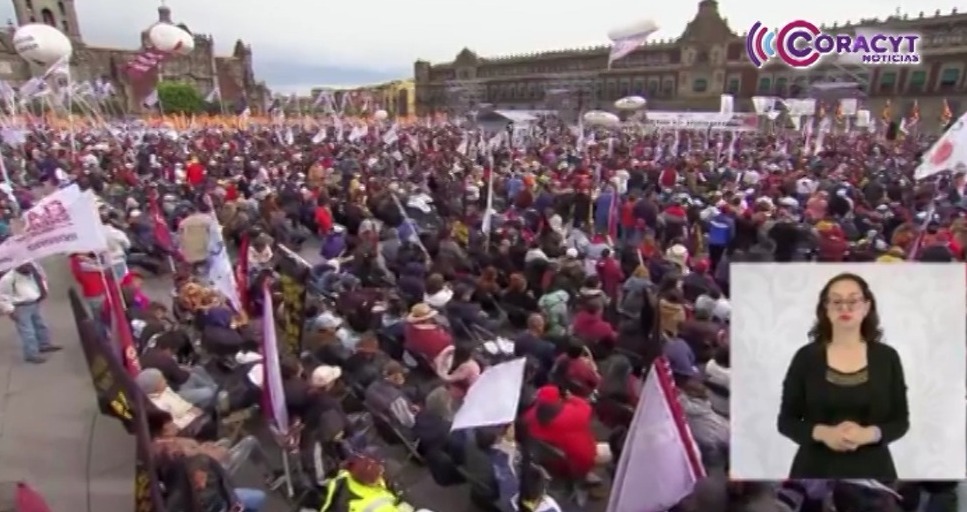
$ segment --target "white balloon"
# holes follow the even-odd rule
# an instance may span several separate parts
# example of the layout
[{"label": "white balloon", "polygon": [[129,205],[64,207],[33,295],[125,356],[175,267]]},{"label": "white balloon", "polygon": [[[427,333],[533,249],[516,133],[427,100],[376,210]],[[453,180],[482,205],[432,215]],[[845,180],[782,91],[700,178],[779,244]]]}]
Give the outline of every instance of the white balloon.
[{"label": "white balloon", "polygon": [[630,25],[617,28],[608,32],[608,37],[613,41],[635,37],[640,37],[644,38],[657,31],[659,27],[654,21],[647,19],[636,22]]},{"label": "white balloon", "polygon": [[70,39],[59,30],[46,24],[34,23],[21,26],[16,30],[13,39],[13,44],[16,52],[24,59],[42,66],[50,65],[65,57],[70,57],[73,49]]},{"label": "white balloon", "polygon": [[378,120],[384,120],[388,118],[388,112],[385,110],[377,110],[374,114],[374,118]]},{"label": "white balloon", "polygon": [[643,108],[647,103],[646,99],[640,96],[633,95],[621,98],[614,103],[615,108],[622,110],[637,110]]},{"label": "white balloon", "polygon": [[150,28],[148,34],[149,41],[155,49],[168,53],[187,54],[194,48],[194,43],[192,35],[178,27],[167,23],[157,23]]},{"label": "white balloon", "polygon": [[620,123],[620,118],[616,115],[612,113],[604,111],[589,111],[584,114],[583,118],[584,122],[590,125],[605,126],[612,126]]}]

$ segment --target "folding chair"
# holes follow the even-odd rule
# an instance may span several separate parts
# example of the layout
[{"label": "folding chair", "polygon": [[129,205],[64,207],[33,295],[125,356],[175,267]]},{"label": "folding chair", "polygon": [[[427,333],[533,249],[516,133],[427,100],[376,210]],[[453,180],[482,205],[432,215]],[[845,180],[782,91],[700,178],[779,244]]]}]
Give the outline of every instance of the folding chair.
[{"label": "folding chair", "polygon": [[419,452],[418,441],[411,439],[411,436],[407,436],[393,420],[381,412],[376,410],[364,401],[363,404],[367,411],[372,416],[375,430],[381,439],[389,445],[402,445],[408,454],[405,462],[412,460],[421,465],[425,465],[425,460]]},{"label": "folding chair", "polygon": [[572,473],[570,463],[564,452],[551,445],[535,439],[528,439],[536,462],[546,470],[552,477],[551,485],[560,484],[559,490],[565,493],[568,500],[572,501],[580,507],[585,507],[588,501],[588,492],[584,487],[583,477],[577,477]]}]

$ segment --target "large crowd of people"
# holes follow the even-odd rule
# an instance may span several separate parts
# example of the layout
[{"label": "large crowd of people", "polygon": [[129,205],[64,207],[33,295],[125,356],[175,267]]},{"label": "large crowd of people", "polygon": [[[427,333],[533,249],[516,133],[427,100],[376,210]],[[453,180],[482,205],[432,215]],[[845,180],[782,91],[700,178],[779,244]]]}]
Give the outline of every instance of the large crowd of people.
[{"label": "large crowd of people", "polygon": [[[135,380],[151,406],[147,413],[156,469],[169,510],[265,510],[266,494],[293,484],[300,506],[313,510],[391,512],[413,501],[387,471],[387,446],[400,447],[441,486],[466,484],[469,504],[486,512],[603,510],[646,375],[656,357],[668,360],[679,402],[708,473],[673,511],[824,511],[957,510],[956,482],[887,482],[884,489],[839,482],[729,482],[729,264],[734,262],[963,261],[967,244],[963,171],[916,182],[911,173],[931,139],[914,133],[895,139],[834,124],[819,148],[792,129],[729,133],[731,151],[722,151],[722,134],[712,130],[648,129],[640,125],[579,130],[550,115],[533,125],[485,134],[468,123],[370,121],[363,135],[342,121],[319,128],[268,126],[79,133],[73,150],[57,130],[40,131],[4,154],[8,176],[7,212],[30,207],[30,188],[76,182],[103,198],[102,218],[111,228],[112,261],[83,254],[71,255],[71,269],[89,308],[105,310],[105,270],[118,275],[137,339],[142,370]],[[449,427],[468,390],[489,366],[518,356],[527,360],[517,422],[451,432]],[[298,327],[279,331],[280,367],[286,410],[293,428],[282,438],[252,427],[253,410],[263,409],[262,288],[269,283],[279,326],[296,314]],[[40,364],[52,346],[35,305],[45,297],[42,277],[32,265],[0,277],[0,297],[15,306],[25,360]],[[226,244],[237,249],[240,308],[206,278],[206,251],[184,246],[194,237],[186,220],[197,214],[217,216]],[[146,297],[140,288],[142,278],[174,268],[172,297]],[[307,290],[303,304],[289,300],[281,259],[304,267],[298,275]],[[257,465],[265,481],[257,485],[235,483],[240,468]],[[276,453],[288,453],[294,468],[283,474]],[[320,255],[309,263],[295,255],[317,247]],[[532,457],[521,461],[520,427]]]}]

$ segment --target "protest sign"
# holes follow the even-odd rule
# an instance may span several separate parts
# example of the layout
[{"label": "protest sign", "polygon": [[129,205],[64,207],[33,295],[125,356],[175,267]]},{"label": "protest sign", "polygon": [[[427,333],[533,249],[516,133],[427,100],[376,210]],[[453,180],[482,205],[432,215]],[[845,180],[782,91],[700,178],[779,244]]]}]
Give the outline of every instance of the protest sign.
[{"label": "protest sign", "polygon": [[112,353],[113,349],[107,340],[103,338],[92,320],[84,303],[75,290],[71,288],[69,296],[77,330],[89,369],[101,413],[119,419],[127,431],[134,434],[137,447],[135,460],[134,481],[135,512],[162,512],[164,507],[150,449],[150,440],[145,413],[147,404],[146,399],[122,365],[118,354]]},{"label": "protest sign", "polygon": [[280,276],[279,280],[284,304],[282,315],[278,319],[282,329],[281,343],[279,349],[281,355],[293,355],[297,357],[301,354],[303,333],[306,320],[306,304],[305,300],[310,270],[299,257],[280,245],[277,254],[279,258],[278,269]]}]

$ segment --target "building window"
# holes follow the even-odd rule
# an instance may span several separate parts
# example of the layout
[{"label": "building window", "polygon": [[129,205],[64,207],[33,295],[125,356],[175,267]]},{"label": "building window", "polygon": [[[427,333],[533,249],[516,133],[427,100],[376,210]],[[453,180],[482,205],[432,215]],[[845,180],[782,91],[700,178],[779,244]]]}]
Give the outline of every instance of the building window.
[{"label": "building window", "polygon": [[890,92],[894,91],[896,83],[897,73],[890,71],[886,71],[881,74],[878,87],[878,92]]},{"label": "building window", "polygon": [[730,78],[727,83],[726,92],[729,94],[736,94],[739,92],[740,84],[739,79],[734,78]]},{"label": "building window", "polygon": [[707,80],[703,79],[696,79],[693,83],[693,92],[699,93],[708,91],[708,84]]},{"label": "building window", "polygon": [[896,88],[896,71],[885,71],[880,74],[880,82],[875,89],[879,92],[893,92]]},{"label": "building window", "polygon": [[61,21],[62,29],[63,32],[68,33],[70,32],[68,21],[66,19]]},{"label": "building window", "polygon": [[761,77],[758,82],[757,93],[764,94],[769,94],[772,90],[772,80],[768,77]]},{"label": "building window", "polygon": [[784,77],[776,78],[775,85],[775,93],[777,94],[784,95],[786,92],[788,79]]},{"label": "building window", "polygon": [[912,71],[908,77],[907,90],[909,92],[924,92],[927,79],[927,72],[916,70],[917,71]]},{"label": "building window", "polygon": [[649,96],[653,96],[657,94],[659,91],[659,82],[657,81],[650,81],[648,84],[648,90],[647,88],[648,94]]},{"label": "building window", "polygon": [[673,80],[665,80],[662,87],[662,93],[666,95],[670,96],[674,94],[675,85]]},{"label": "building window", "polygon": [[25,3],[26,9],[31,12],[33,11],[34,7],[32,1],[33,0],[26,0]]},{"label": "building window", "polygon": [[41,10],[41,17],[44,23],[56,28],[57,27],[55,18],[53,12],[49,9],[45,8]]},{"label": "building window", "polygon": [[960,69],[954,68],[946,68],[941,72],[938,89],[942,91],[949,91],[956,88],[960,80]]},{"label": "building window", "polygon": [[58,1],[57,5],[61,16],[67,16],[67,12],[63,1]]}]

